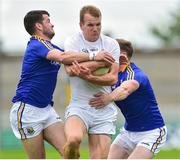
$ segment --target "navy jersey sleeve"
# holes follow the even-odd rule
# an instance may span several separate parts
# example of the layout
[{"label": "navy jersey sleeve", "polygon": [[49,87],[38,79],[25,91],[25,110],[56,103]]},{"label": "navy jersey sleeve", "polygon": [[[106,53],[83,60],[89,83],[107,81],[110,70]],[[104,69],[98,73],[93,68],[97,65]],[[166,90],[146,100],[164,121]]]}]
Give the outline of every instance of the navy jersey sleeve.
[{"label": "navy jersey sleeve", "polygon": [[135,73],[134,79],[137,81],[138,81],[139,85],[146,84],[147,80],[148,82],[148,77],[146,75],[143,71],[139,71]]}]

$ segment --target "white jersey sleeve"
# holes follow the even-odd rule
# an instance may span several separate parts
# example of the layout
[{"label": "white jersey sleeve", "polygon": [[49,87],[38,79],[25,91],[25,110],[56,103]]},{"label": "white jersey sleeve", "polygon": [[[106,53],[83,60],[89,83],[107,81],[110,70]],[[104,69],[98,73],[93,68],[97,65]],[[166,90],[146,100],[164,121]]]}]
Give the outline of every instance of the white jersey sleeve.
[{"label": "white jersey sleeve", "polygon": [[115,62],[119,64],[120,49],[118,42],[114,39],[111,38],[104,35],[103,36],[104,46],[104,50],[106,50],[112,54],[112,56],[115,60]]}]

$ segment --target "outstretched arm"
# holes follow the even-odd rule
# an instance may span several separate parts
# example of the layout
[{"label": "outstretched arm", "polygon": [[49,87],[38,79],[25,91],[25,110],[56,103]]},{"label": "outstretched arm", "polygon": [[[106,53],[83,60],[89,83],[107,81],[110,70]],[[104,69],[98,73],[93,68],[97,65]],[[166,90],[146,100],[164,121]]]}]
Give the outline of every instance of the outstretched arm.
[{"label": "outstretched arm", "polygon": [[109,104],[110,102],[122,100],[126,99],[128,96],[139,88],[139,85],[138,81],[134,80],[129,80],[125,81],[118,87],[112,92],[108,94],[100,92],[93,96],[95,97],[91,99],[89,103],[92,107],[100,108],[105,106]]},{"label": "outstretched arm", "polygon": [[52,50],[51,49],[47,55],[47,59],[59,62],[60,63],[66,64],[70,64],[75,60],[77,60],[79,62],[88,61],[89,59],[89,54],[87,53],[79,52],[75,52],[71,51],[70,53],[70,51],[66,52],[60,52],[59,50],[55,49]]},{"label": "outstretched arm", "polygon": [[90,53],[78,52],[72,51],[62,52],[56,49],[54,49],[49,51],[46,58],[50,60],[56,61],[60,63],[62,63],[68,65],[72,64],[73,61],[83,62],[91,60],[103,61],[101,60],[111,63],[115,62],[114,61],[114,60],[111,55],[110,53],[109,55],[109,53],[105,51],[101,51],[96,54],[97,55]]}]

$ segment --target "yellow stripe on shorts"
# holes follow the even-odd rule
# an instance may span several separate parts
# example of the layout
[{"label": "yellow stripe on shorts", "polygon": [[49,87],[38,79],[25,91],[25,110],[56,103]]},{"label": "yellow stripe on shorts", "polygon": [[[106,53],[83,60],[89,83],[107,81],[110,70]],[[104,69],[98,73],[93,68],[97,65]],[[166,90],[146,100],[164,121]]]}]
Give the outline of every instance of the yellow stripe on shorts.
[{"label": "yellow stripe on shorts", "polygon": [[164,128],[160,128],[160,135],[157,139],[155,143],[153,145],[151,149],[152,152],[154,153],[160,143],[161,143],[162,139],[162,138],[165,134],[165,129]]},{"label": "yellow stripe on shorts", "polygon": [[25,103],[23,102],[22,101],[19,107],[17,115],[18,121],[18,129],[20,133],[21,137],[21,139],[26,139],[26,134],[25,134],[23,129],[22,126],[21,120],[23,112],[25,107]]}]

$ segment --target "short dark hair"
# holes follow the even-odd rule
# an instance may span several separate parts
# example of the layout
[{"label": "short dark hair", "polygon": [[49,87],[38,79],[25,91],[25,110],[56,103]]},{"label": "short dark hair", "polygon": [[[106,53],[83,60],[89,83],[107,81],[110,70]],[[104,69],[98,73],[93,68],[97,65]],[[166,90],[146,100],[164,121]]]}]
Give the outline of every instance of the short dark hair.
[{"label": "short dark hair", "polygon": [[89,14],[93,16],[94,17],[101,17],[101,13],[100,9],[92,5],[87,5],[83,7],[82,7],[80,11],[80,22],[84,22],[84,15],[88,13]]},{"label": "short dark hair", "polygon": [[118,43],[120,47],[121,51],[125,51],[127,54],[128,58],[131,58],[133,54],[134,51],[132,46],[131,42],[124,39],[116,39],[116,40]]},{"label": "short dark hair", "polygon": [[24,26],[27,32],[31,35],[33,35],[35,31],[35,27],[34,29],[36,23],[42,23],[43,19],[43,14],[45,14],[49,16],[50,16],[48,12],[44,10],[34,10],[30,11],[25,15],[24,20]]}]

